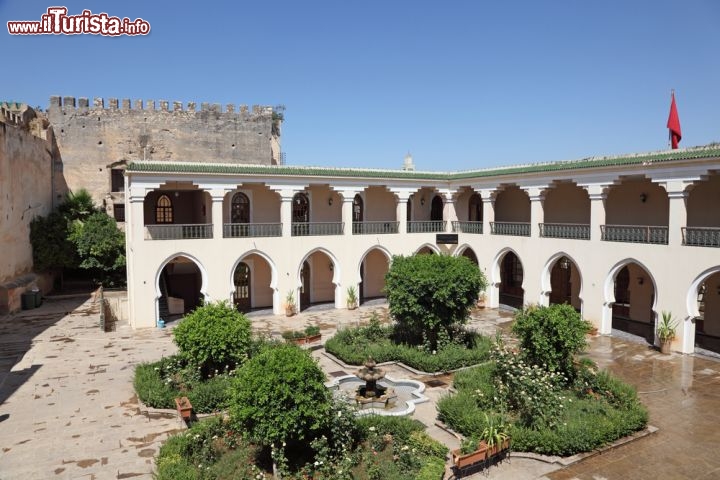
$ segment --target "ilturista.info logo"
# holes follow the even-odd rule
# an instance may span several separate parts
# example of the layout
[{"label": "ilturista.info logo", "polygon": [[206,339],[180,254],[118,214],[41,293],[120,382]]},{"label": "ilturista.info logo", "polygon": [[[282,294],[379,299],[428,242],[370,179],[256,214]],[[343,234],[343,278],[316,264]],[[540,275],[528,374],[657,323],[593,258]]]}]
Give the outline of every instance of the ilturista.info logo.
[{"label": "ilturista.info logo", "polygon": [[48,7],[46,14],[41,15],[40,21],[7,21],[8,34],[15,35],[65,35],[88,34],[110,36],[133,35],[146,35],[151,31],[150,23],[140,18],[133,20],[111,16],[106,13],[95,14],[88,10],[83,10],[81,14],[75,15],[69,15],[66,7]]}]

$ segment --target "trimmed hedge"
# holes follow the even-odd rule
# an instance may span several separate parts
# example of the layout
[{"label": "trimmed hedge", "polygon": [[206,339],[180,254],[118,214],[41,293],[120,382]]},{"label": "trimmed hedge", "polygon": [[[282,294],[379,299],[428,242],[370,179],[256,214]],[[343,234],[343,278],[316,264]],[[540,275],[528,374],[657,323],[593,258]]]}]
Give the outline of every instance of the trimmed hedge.
[{"label": "trimmed hedge", "polygon": [[459,368],[478,364],[488,360],[491,344],[490,339],[474,333],[466,333],[468,343],[472,345],[469,349],[465,344],[451,343],[435,352],[429,352],[421,347],[395,343],[393,341],[393,327],[380,327],[381,334],[368,332],[369,327],[350,328],[339,331],[325,343],[325,350],[347,363],[361,366],[369,355],[378,363],[390,361],[399,361],[413,368],[426,372],[437,372],[454,370]]}]

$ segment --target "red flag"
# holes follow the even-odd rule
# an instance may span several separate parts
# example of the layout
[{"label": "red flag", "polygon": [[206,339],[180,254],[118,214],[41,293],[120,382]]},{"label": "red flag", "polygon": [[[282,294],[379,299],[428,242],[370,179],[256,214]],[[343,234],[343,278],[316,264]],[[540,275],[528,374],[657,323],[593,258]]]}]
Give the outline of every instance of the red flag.
[{"label": "red flag", "polygon": [[678,149],[678,144],[682,137],[681,128],[673,91],[671,95],[671,103],[669,117],[667,123],[667,127],[669,130],[670,139],[671,143],[671,149]]}]

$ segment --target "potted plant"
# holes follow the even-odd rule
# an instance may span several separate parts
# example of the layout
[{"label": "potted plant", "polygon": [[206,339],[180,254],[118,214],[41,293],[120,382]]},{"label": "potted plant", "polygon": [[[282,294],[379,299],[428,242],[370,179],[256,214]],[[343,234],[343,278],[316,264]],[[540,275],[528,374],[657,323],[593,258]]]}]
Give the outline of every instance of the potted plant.
[{"label": "potted plant", "polygon": [[296,312],[296,308],[294,296],[294,290],[289,290],[286,296],[285,301],[285,310],[286,316],[293,316]]},{"label": "potted plant", "polygon": [[295,330],[282,331],[281,335],[286,341],[294,343],[298,345],[302,345],[319,341],[321,338],[320,328],[317,326],[307,326],[303,331]]},{"label": "potted plant", "polygon": [[347,290],[347,306],[349,310],[353,310],[353,309],[357,308],[358,304],[357,294],[355,286],[350,286]]},{"label": "potted plant", "polygon": [[304,331],[306,343],[312,343],[320,340],[321,338],[320,327],[316,326],[307,326]]},{"label": "potted plant", "polygon": [[487,444],[489,457],[491,457],[502,453],[509,448],[510,439],[508,433],[508,426],[503,422],[502,418],[498,418],[494,416],[489,416],[485,413],[486,425],[481,434],[480,439]]},{"label": "potted plant", "polygon": [[677,321],[672,318],[671,312],[662,311],[662,321],[658,324],[657,333],[658,340],[660,344],[660,351],[664,354],[671,354],[671,345],[674,338],[677,325]]},{"label": "potted plant", "polygon": [[488,457],[488,449],[487,445],[479,441],[477,437],[472,436],[470,437],[466,437],[461,443],[461,448],[452,451],[453,459],[453,463],[456,469],[461,470],[467,469],[480,462],[484,462]]},{"label": "potted plant", "polygon": [[187,397],[183,396],[184,397],[178,397],[174,399],[178,413],[183,420],[190,420],[192,413],[192,405]]},{"label": "potted plant", "polygon": [[477,307],[480,308],[485,308],[486,306],[486,294],[483,290],[483,292],[480,292],[478,298],[477,303]]}]

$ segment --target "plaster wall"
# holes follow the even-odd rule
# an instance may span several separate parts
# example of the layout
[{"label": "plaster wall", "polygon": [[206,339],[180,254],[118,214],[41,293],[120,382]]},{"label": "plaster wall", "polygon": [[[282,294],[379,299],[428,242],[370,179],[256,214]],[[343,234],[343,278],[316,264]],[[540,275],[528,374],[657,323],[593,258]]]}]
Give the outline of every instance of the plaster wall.
[{"label": "plaster wall", "polygon": [[50,153],[50,142],[32,135],[23,128],[0,122],[0,244],[3,250],[0,256],[0,286],[12,279],[30,273],[33,265],[32,251],[29,241],[30,223],[34,217],[47,215],[52,209],[52,157]]},{"label": "plaster wall", "polygon": [[590,201],[587,192],[583,189],[573,184],[563,183],[547,190],[543,204],[544,210],[544,218],[543,223],[557,223],[590,224]]},{"label": "plaster wall", "polygon": [[530,201],[528,195],[516,186],[511,186],[498,193],[495,203],[495,221],[500,222],[530,222]]}]

